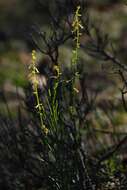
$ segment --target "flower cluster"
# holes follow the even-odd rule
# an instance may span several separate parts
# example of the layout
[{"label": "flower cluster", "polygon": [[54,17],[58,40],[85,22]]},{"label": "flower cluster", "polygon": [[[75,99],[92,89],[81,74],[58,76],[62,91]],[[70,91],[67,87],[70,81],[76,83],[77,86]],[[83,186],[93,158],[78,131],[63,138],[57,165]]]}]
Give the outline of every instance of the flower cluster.
[{"label": "flower cluster", "polygon": [[83,27],[81,21],[81,16],[80,11],[81,7],[79,6],[78,6],[76,11],[75,14],[72,25],[72,33],[73,33],[75,37],[74,36],[74,41],[76,41],[76,47],[79,48],[80,46],[79,37],[80,39],[81,34],[82,34],[80,30],[84,28]]},{"label": "flower cluster", "polygon": [[[77,65],[76,67],[78,60],[78,51],[80,47],[80,36],[82,35],[81,30],[82,29],[83,29],[82,23],[81,20],[81,16],[82,16],[80,12],[81,12],[81,8],[82,7],[78,6],[77,7],[74,17],[72,24],[72,33],[74,36],[75,47],[74,48],[72,51],[72,60],[71,60],[73,68],[74,68],[74,73],[75,77],[74,75],[73,86],[74,84],[75,78],[78,78],[79,76],[78,72],[77,71]],[[74,87],[73,90],[77,93],[79,92],[77,88]]]},{"label": "flower cluster", "polygon": [[47,129],[43,122],[43,116],[44,108],[41,102],[40,101],[38,92],[38,88],[39,82],[37,76],[38,73],[39,75],[39,72],[36,66],[37,57],[36,56],[36,52],[34,49],[32,52],[32,63],[29,68],[30,70],[29,78],[32,80],[33,86],[33,92],[36,98],[36,104],[35,108],[36,108],[39,114],[41,124],[41,128],[42,128],[44,133],[47,135],[49,131],[48,128]]}]

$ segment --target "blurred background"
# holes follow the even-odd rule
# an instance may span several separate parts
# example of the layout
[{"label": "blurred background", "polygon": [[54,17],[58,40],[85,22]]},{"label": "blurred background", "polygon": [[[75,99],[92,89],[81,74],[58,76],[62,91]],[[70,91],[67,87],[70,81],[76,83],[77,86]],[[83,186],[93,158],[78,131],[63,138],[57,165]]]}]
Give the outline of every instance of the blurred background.
[{"label": "blurred background", "polygon": [[[24,0],[0,0],[0,94],[4,91],[6,95],[8,100],[8,104],[11,110],[15,110],[18,103],[16,100],[16,88],[18,87],[19,95],[24,96],[23,88],[27,83],[28,66],[31,61],[31,51],[34,47],[30,36],[31,32],[31,28],[36,25],[40,27],[43,30],[48,30],[48,26],[50,25],[47,8],[53,6],[53,0],[32,0],[28,1]],[[126,130],[125,127],[127,120],[126,114],[122,106],[120,89],[121,84],[117,76],[113,74],[112,67],[110,63],[106,63],[95,58],[91,58],[91,57],[81,50],[80,53],[80,58],[82,62],[84,72],[88,74],[88,79],[87,83],[90,90],[99,92],[99,95],[97,96],[96,109],[95,113],[92,115],[90,115],[90,122],[92,117],[93,126],[96,128],[100,129],[112,129],[112,126],[117,126],[117,129],[122,130]],[[89,0],[88,5],[91,22],[95,23],[103,33],[107,33],[109,36],[109,38],[112,42],[115,49],[120,60],[126,64],[127,56],[127,6],[118,0]],[[60,58],[63,64],[67,64],[71,57],[72,52],[70,47],[62,47]],[[4,107],[3,99],[1,97],[0,102],[0,106],[3,113]],[[109,114],[105,113],[107,108]],[[110,102],[113,102],[113,109]],[[38,56],[41,57],[42,56],[38,52]],[[103,72],[101,71],[103,66]],[[105,110],[101,109],[104,108]]]},{"label": "blurred background", "polygon": [[[24,81],[24,65],[28,63],[30,58],[29,55],[30,51],[34,48],[30,35],[32,26],[37,25],[42,28],[46,28],[50,24],[48,14],[47,8],[53,6],[53,0],[39,0],[37,1],[33,0],[29,1],[21,0],[1,0],[0,3],[0,85],[7,80],[18,85],[23,85]],[[119,43],[121,50],[121,56],[123,59],[123,55],[126,59],[126,53],[127,41],[126,37],[127,31],[126,23],[127,15],[127,7],[123,5],[119,0],[103,0],[105,1],[97,0],[89,0],[88,5],[89,5],[91,20],[97,24],[104,32],[109,34],[110,38],[115,42]]]}]

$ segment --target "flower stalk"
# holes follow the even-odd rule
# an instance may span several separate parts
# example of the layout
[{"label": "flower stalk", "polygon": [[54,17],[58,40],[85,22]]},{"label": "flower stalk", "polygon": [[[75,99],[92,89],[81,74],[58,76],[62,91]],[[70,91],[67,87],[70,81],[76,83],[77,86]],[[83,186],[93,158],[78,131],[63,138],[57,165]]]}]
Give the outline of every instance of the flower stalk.
[{"label": "flower stalk", "polygon": [[34,49],[32,52],[32,63],[29,68],[30,70],[29,78],[32,79],[33,83],[33,93],[35,96],[36,100],[36,104],[35,108],[37,109],[39,115],[41,126],[42,129],[45,134],[47,135],[49,131],[48,129],[44,124],[43,120],[44,112],[44,108],[40,100],[38,90],[39,80],[38,82],[37,76],[39,73],[39,72],[36,66],[37,57],[36,56],[36,52]]}]

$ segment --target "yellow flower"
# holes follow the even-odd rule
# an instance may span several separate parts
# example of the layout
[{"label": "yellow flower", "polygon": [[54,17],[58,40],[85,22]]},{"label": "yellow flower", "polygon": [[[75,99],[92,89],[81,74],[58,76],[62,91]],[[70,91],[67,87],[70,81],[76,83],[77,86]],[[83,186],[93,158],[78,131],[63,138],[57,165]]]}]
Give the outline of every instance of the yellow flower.
[{"label": "yellow flower", "polygon": [[43,124],[42,128],[45,134],[47,135],[49,133],[49,129],[44,125]]},{"label": "yellow flower", "polygon": [[79,93],[79,90],[78,89],[74,87],[73,90],[77,93]]},{"label": "yellow flower", "polygon": [[32,50],[32,61],[35,62],[36,60],[36,51],[34,50]]}]

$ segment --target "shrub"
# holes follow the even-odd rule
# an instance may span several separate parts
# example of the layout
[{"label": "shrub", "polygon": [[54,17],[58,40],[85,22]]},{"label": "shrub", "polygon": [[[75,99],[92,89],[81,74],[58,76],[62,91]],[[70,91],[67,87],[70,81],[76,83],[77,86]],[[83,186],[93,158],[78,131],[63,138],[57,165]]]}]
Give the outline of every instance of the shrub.
[{"label": "shrub", "polygon": [[[125,110],[126,104],[124,96],[126,82],[124,74],[127,71],[126,66],[117,59],[114,54],[107,50],[109,43],[107,35],[102,35],[101,31],[90,23],[88,14],[87,3],[83,1],[55,1],[53,13],[49,10],[51,21],[51,32],[42,32],[36,27],[33,29],[32,38],[36,48],[43,54],[47,56],[51,66],[46,66],[46,72],[42,72],[43,66],[36,65],[37,55],[34,49],[32,53],[32,63],[29,68],[30,72],[29,79],[31,83],[26,89],[26,97],[25,118],[23,115],[20,106],[18,110],[18,118],[15,122],[10,116],[8,119],[1,117],[0,148],[1,157],[0,176],[1,177],[0,184],[1,189],[17,189],[22,190],[26,189],[67,190],[93,190],[99,188],[108,188],[112,184],[118,187],[116,181],[120,183],[125,176],[121,162],[119,169],[115,169],[117,161],[112,157],[126,140],[126,137],[121,140],[108,149],[103,144],[100,152],[95,150],[96,155],[93,155],[88,149],[86,144],[88,131],[92,140],[96,131],[91,126],[91,122],[88,117],[92,111],[96,111],[95,99],[96,93],[94,96],[90,94],[86,84],[86,74],[82,69],[82,65],[80,64],[79,53],[80,48],[93,58],[105,61],[111,61],[117,68],[118,73],[124,83],[124,87],[122,90],[122,96]],[[68,44],[72,47],[72,59],[69,61],[71,66],[62,68],[60,64],[59,54],[61,46]],[[41,72],[46,81],[44,86],[40,86]],[[81,40],[86,35],[88,39],[88,43],[81,43]],[[112,179],[115,176],[118,180]],[[118,175],[117,171],[122,172]]]}]

